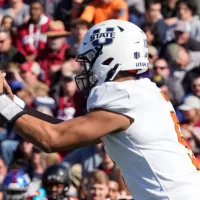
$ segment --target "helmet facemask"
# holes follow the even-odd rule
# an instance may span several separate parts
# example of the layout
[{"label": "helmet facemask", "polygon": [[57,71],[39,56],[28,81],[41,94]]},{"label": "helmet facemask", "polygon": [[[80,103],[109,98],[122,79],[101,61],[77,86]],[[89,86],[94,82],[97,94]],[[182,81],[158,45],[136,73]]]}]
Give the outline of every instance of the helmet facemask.
[{"label": "helmet facemask", "polygon": [[102,54],[103,45],[99,46],[101,47],[95,47],[95,48],[88,51],[83,54],[79,54],[77,57],[77,62],[79,62],[84,66],[85,70],[80,74],[75,77],[75,79],[77,86],[79,90],[80,91],[84,93],[86,97],[88,96],[91,89],[97,84],[98,80],[96,76],[94,74],[92,70],[92,68],[95,62],[99,56],[100,55]]}]

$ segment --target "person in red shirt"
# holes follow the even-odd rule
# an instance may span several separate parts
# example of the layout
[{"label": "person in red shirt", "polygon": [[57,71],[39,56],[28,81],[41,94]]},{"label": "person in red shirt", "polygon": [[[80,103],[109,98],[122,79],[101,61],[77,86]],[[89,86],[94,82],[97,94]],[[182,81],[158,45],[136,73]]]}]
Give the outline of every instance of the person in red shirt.
[{"label": "person in red shirt", "polygon": [[70,47],[69,46],[66,42],[66,36],[71,34],[70,33],[66,31],[64,25],[62,21],[52,21],[49,26],[49,30],[46,34],[47,38],[47,47],[39,53],[38,57],[36,59],[44,71],[44,81],[49,85],[51,85],[51,80],[56,73],[57,72],[61,69],[61,65],[64,61],[65,55],[65,50]]},{"label": "person in red shirt", "polygon": [[49,25],[50,21],[50,18],[45,15],[44,14],[44,8],[42,3],[38,0],[33,0],[30,5],[30,20],[26,23],[22,25],[18,28],[17,33],[15,45],[18,50],[25,56],[27,60],[35,60],[35,59],[38,54],[38,52],[46,47],[47,40],[47,36],[45,34],[48,30]]}]

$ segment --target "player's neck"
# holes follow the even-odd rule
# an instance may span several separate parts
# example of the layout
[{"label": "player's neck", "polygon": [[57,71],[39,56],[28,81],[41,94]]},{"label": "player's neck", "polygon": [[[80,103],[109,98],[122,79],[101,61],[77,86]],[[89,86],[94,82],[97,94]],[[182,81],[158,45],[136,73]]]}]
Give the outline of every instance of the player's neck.
[{"label": "player's neck", "polygon": [[135,78],[131,76],[127,76],[129,77],[116,77],[113,81],[117,82],[121,82],[131,80],[135,80]]}]

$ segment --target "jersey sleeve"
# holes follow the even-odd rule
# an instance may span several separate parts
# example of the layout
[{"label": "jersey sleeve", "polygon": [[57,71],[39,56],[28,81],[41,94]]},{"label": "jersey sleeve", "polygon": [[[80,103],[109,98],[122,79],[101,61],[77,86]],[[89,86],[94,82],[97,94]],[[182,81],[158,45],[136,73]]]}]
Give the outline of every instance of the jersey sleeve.
[{"label": "jersey sleeve", "polygon": [[108,82],[110,83],[105,83],[92,89],[92,90],[89,97],[88,96],[87,105],[87,109],[89,113],[92,109],[102,109],[121,114],[131,117],[132,116],[131,111],[132,111],[131,106],[131,101],[128,93],[124,88],[117,84],[113,82]]}]

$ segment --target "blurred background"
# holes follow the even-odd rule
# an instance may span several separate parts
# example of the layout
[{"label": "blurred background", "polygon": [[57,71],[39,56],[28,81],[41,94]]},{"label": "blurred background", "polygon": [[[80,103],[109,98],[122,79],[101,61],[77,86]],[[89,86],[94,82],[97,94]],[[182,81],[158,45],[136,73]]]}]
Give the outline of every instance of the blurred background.
[{"label": "blurred background", "polygon": [[[87,31],[92,25],[108,19],[120,19],[129,21],[140,27],[146,33],[149,52],[149,70],[138,78],[150,78],[170,99],[175,109],[186,141],[193,151],[196,157],[200,160],[200,0],[88,0],[0,0],[0,70],[7,71],[7,80],[14,93],[26,102],[30,106],[46,114],[65,120],[80,116],[86,113],[85,105],[86,101],[77,88],[74,78],[82,70],[82,66],[75,59],[81,41]],[[123,181],[120,170],[105,152],[102,144],[93,145],[72,151],[63,151],[58,153],[46,154],[18,136],[12,129],[1,121],[0,126],[0,199],[11,199],[15,200],[26,199],[46,199],[50,200],[57,199],[104,200],[133,199]]]}]

